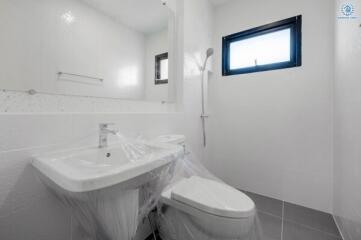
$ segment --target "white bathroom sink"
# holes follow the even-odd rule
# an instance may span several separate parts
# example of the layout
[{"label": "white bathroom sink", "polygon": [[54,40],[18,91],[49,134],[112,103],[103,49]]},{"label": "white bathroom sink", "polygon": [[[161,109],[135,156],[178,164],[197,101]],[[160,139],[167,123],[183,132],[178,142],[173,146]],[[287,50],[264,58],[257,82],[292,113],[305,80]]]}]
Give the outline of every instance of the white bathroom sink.
[{"label": "white bathroom sink", "polygon": [[175,145],[156,143],[142,143],[146,148],[145,154],[138,158],[127,157],[124,152],[121,145],[112,145],[106,148],[86,148],[47,154],[40,156],[33,157],[32,162],[33,166],[39,170],[44,175],[65,190],[72,192],[84,192],[96,190],[122,183],[141,175],[159,168],[168,164],[175,160],[183,154],[183,148],[179,146]]}]

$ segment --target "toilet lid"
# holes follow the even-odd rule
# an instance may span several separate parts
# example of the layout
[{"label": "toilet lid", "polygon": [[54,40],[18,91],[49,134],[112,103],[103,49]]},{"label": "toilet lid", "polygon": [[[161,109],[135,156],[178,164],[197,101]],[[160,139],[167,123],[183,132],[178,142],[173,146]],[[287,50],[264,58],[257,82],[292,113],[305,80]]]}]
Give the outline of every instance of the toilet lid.
[{"label": "toilet lid", "polygon": [[223,183],[199,177],[194,176],[188,179],[184,179],[174,186],[171,193],[171,198],[182,203],[195,208],[204,212],[223,217],[236,218],[241,218],[248,217],[254,214],[255,204],[248,196],[234,188]]}]

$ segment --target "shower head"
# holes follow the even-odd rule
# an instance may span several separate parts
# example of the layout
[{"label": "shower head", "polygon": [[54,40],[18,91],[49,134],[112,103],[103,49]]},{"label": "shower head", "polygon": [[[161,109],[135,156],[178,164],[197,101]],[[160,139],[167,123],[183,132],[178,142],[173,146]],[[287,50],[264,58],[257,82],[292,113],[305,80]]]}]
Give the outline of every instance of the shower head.
[{"label": "shower head", "polygon": [[206,53],[207,57],[208,58],[214,54],[214,49],[212,48],[208,48]]},{"label": "shower head", "polygon": [[205,71],[203,70],[205,70],[208,59],[210,57],[214,54],[214,49],[212,48],[208,48],[206,54],[206,58],[204,62],[203,66],[201,70]]}]

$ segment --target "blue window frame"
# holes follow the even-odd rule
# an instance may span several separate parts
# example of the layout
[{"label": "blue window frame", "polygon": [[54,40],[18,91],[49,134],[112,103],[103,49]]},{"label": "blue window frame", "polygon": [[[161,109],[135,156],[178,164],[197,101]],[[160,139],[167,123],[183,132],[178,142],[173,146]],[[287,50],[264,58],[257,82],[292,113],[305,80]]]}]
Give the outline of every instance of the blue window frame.
[{"label": "blue window frame", "polygon": [[242,74],[264,71],[295,67],[298,67],[302,65],[302,58],[301,54],[302,44],[302,16],[300,15],[295,17],[290,18],[262,26],[223,37],[222,70],[223,76]]}]

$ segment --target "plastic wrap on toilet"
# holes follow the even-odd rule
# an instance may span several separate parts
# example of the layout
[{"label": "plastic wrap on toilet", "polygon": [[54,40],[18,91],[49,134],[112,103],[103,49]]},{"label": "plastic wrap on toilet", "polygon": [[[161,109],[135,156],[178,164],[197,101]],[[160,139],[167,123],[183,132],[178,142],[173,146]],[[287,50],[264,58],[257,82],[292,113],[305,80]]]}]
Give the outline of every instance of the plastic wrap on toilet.
[{"label": "plastic wrap on toilet", "polygon": [[[175,207],[167,203],[167,198],[170,198],[170,201],[175,201],[170,194],[164,201],[164,196],[159,200],[158,209],[157,225],[162,239],[171,240],[221,240],[225,239],[230,240],[261,240],[262,233],[255,208],[254,212],[247,217],[233,220],[232,225],[228,232],[224,233],[218,232],[219,227],[226,229],[229,227],[226,223],[222,226],[224,220],[214,214],[215,221],[211,221],[207,224],[201,224],[201,222],[205,220],[200,218],[195,212],[200,210],[193,206],[187,210],[189,211]],[[170,189],[181,181],[186,181],[191,178],[196,178],[210,180],[213,182],[228,186],[206,169],[202,163],[194,158],[189,153],[178,159],[174,170],[173,177],[169,182],[169,185],[165,188],[164,193],[168,194],[166,189]],[[201,192],[207,192],[207,186],[205,185],[198,190]],[[210,193],[214,189],[208,189]],[[213,215],[211,213],[208,218]],[[221,219],[218,222],[217,218]]]}]

